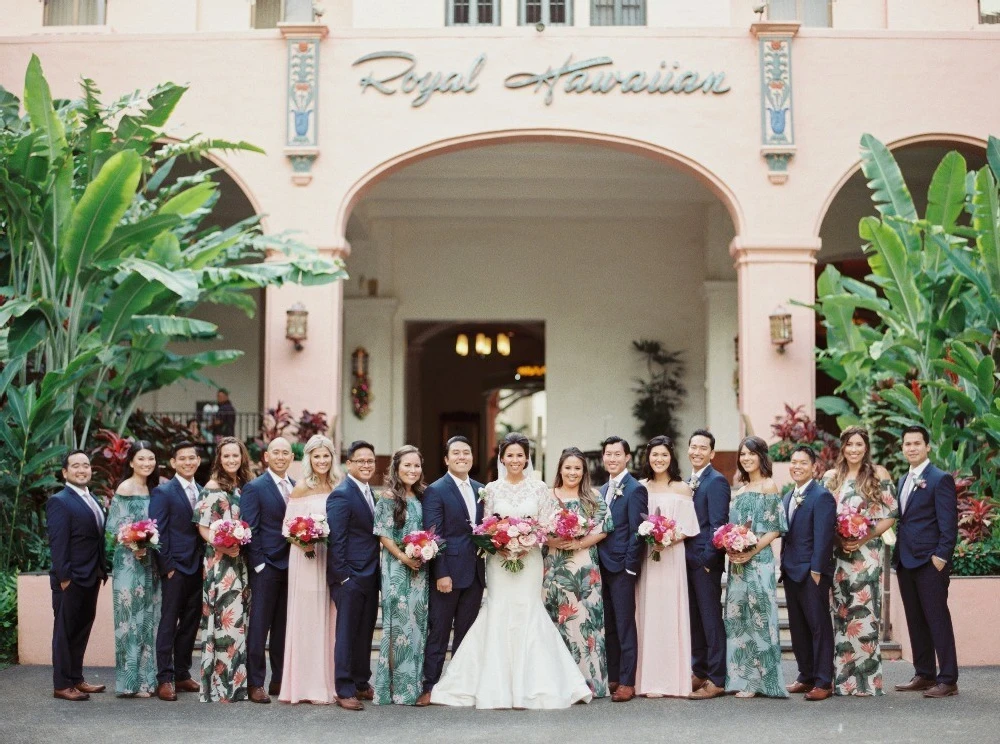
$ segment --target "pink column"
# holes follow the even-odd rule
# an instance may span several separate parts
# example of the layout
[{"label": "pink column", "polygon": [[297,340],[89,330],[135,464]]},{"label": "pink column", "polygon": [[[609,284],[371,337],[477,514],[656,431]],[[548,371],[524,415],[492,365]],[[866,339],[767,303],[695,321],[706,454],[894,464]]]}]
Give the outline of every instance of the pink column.
[{"label": "pink column", "polygon": [[[795,406],[804,405],[809,415],[814,415],[815,383],[815,315],[812,310],[793,305],[792,301],[812,304],[815,298],[815,255],[820,247],[820,239],[757,238],[738,236],[731,242],[730,251],[734,258],[738,276],[739,328],[739,403],[744,428],[751,428],[754,434],[770,440],[771,425],[786,403]],[[792,340],[781,354],[771,341],[769,316],[780,305],[792,312]]]}]

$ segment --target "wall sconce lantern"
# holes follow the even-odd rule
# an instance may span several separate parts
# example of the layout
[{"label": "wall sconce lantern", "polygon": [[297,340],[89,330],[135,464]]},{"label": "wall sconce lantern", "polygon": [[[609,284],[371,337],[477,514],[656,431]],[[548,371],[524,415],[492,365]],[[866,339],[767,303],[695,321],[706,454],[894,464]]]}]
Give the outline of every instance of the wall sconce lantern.
[{"label": "wall sconce lantern", "polygon": [[484,333],[477,333],[475,341],[475,350],[478,355],[482,357],[489,356],[492,351],[492,338]]},{"label": "wall sconce lantern", "polygon": [[792,342],[793,338],[792,333],[791,314],[789,310],[780,304],[772,312],[769,317],[770,323],[770,334],[772,344],[777,347],[778,353],[784,353],[785,347]]},{"label": "wall sconce lantern", "polygon": [[456,354],[463,357],[467,357],[469,352],[469,340],[467,334],[461,333],[456,336],[455,350]]},{"label": "wall sconce lantern", "polygon": [[286,339],[292,341],[296,351],[302,351],[304,347],[302,342],[307,340],[308,311],[302,303],[296,301],[286,312]]},{"label": "wall sconce lantern", "polygon": [[497,334],[496,347],[498,354],[505,357],[510,355],[511,350],[510,337],[508,333],[501,333]]}]

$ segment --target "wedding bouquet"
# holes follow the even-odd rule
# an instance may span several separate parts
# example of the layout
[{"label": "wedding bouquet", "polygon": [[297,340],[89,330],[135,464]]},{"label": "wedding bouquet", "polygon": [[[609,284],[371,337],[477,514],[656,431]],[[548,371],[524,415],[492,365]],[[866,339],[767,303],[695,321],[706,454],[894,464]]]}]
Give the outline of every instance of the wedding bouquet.
[{"label": "wedding bouquet", "polygon": [[[755,547],[758,541],[749,522],[745,524],[738,524],[728,523],[720,527],[714,534],[712,541],[714,547],[725,550],[729,553],[741,553],[750,551]],[[742,573],[743,564],[731,564],[731,573],[738,574]]]},{"label": "wedding bouquet", "polygon": [[325,515],[320,513],[313,513],[308,515],[291,517],[283,521],[282,533],[288,542],[306,549],[305,554],[308,559],[315,559],[315,553],[312,548],[317,544],[326,542],[331,531]]},{"label": "wedding bouquet", "polygon": [[118,543],[136,553],[150,549],[159,550],[159,534],[156,520],[147,518],[136,522],[124,523],[119,527],[116,538]]},{"label": "wedding bouquet", "polygon": [[547,528],[547,537],[569,540],[581,539],[589,535],[595,525],[593,519],[582,515],[572,510],[564,508],[555,514],[554,518]]},{"label": "wedding bouquet", "polygon": [[866,538],[870,532],[872,526],[871,522],[860,510],[855,507],[844,505],[838,510],[837,521],[837,534],[845,540],[853,542]]},{"label": "wedding bouquet", "polygon": [[404,537],[400,546],[405,555],[409,558],[418,560],[422,565],[433,559],[444,546],[439,537],[433,530],[416,530],[411,532]]},{"label": "wedding bouquet", "polygon": [[535,518],[510,516],[502,518],[495,514],[486,517],[483,522],[474,528],[472,538],[481,555],[498,555],[503,558],[502,567],[512,573],[517,573],[525,567],[521,557],[534,548],[542,546],[546,539],[546,530]]},{"label": "wedding bouquet", "polygon": [[248,524],[242,520],[220,519],[211,523],[209,527],[209,536],[211,544],[218,548],[228,548],[237,547],[248,544],[251,539],[251,530]]},{"label": "wedding bouquet", "polygon": [[[655,514],[643,515],[644,521],[638,526],[637,535],[651,547],[666,546],[673,542],[679,535],[675,520],[661,515],[658,508]],[[651,557],[653,561],[661,561],[661,552],[654,551]]]}]

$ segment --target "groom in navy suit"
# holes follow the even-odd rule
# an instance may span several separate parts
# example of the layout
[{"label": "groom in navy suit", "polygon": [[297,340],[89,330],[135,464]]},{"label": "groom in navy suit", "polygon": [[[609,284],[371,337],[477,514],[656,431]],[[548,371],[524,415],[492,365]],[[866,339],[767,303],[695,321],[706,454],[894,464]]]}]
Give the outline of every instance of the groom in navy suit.
[{"label": "groom in navy suit", "polygon": [[380,539],[374,535],[375,500],[369,482],[375,472],[376,464],[374,446],[366,441],[354,441],[347,450],[347,476],[328,497],[326,507],[330,531],[327,566],[327,579],[337,611],[335,636],[334,677],[338,705],[349,710],[363,710],[362,700],[373,700],[374,693],[369,683],[371,647],[378,612]]},{"label": "groom in navy suit", "polygon": [[782,540],[781,559],[781,580],[784,585],[793,650],[799,670],[797,680],[786,688],[791,693],[805,693],[805,699],[813,702],[832,697],[834,641],[830,603],[833,572],[833,542],[836,529],[836,501],[831,492],[813,478],[816,459],[816,452],[806,444],[794,448],[790,458],[790,474],[796,486],[784,498],[783,504],[790,528]]},{"label": "groom in navy suit", "polygon": [[609,687],[613,702],[626,702],[634,698],[638,651],[638,642],[635,609],[636,584],[645,554],[645,543],[638,538],[637,530],[648,510],[648,492],[626,469],[631,455],[629,443],[619,436],[611,436],[602,443],[603,463],[610,476],[609,481],[600,491],[612,515],[614,530],[598,546],[604,608]]},{"label": "groom in navy suit", "polygon": [[[293,457],[290,443],[283,437],[277,437],[269,443],[264,457],[268,466],[263,474],[246,485],[242,492],[240,502],[242,517],[251,527],[251,541],[248,547],[249,577],[251,594],[247,633],[248,669],[248,697],[254,703],[271,703],[268,694],[277,695],[280,691],[283,668],[287,610],[289,545],[282,532],[288,498],[295,484],[286,474]],[[271,667],[271,681],[267,694],[264,689],[268,636]]]},{"label": "groom in navy suit", "polygon": [[716,530],[729,521],[731,488],[726,478],[712,467],[711,462],[715,454],[715,437],[708,430],[698,429],[689,438],[688,456],[692,466],[692,474],[689,483],[694,493],[693,499],[700,529],[700,533],[685,540],[692,647],[692,699],[707,699],[725,695],[726,663],[726,637],[721,604],[721,580],[724,569],[724,553],[713,546],[712,539]]},{"label": "groom in navy suit", "polygon": [[957,540],[957,498],[953,476],[930,463],[929,432],[921,426],[909,426],[903,431],[902,450],[911,468],[898,484],[899,502],[898,538],[892,561],[896,573],[910,637],[915,674],[909,683],[895,686],[897,691],[923,691],[926,698],[940,698],[957,695],[958,664],[954,633],[947,602],[953,554]]},{"label": "groom in navy suit", "polygon": [[446,444],[445,464],[449,472],[426,488],[422,499],[424,529],[433,529],[443,540],[446,548],[432,561],[432,570],[435,581],[430,590],[428,633],[425,652],[423,692],[415,704],[421,708],[429,704],[431,690],[440,678],[447,649],[449,635],[453,632],[452,654],[456,651],[478,615],[485,586],[485,560],[479,556],[471,539],[473,526],[483,520],[483,504],[477,497],[482,484],[468,477],[474,461],[470,441],[465,436],[454,436]]}]

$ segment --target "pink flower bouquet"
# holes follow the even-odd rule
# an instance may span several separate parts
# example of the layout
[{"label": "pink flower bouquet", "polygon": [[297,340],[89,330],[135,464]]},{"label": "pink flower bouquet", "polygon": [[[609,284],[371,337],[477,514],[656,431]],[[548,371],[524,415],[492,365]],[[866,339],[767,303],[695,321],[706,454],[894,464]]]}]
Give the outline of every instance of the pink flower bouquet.
[{"label": "pink flower bouquet", "polygon": [[330,529],[325,515],[320,513],[292,517],[285,520],[282,527],[282,533],[288,542],[304,548],[306,557],[310,559],[315,559],[314,546],[319,543],[325,543],[329,537]]},{"label": "pink flower bouquet", "polygon": [[[727,523],[715,531],[712,541],[713,546],[719,549],[723,549],[728,553],[736,554],[751,551],[757,544],[758,540],[756,534],[752,531],[750,523],[744,524]],[[741,574],[743,568],[742,564],[731,564],[731,571],[735,574]]]},{"label": "pink flower bouquet", "polygon": [[472,538],[481,555],[498,555],[503,558],[502,567],[513,574],[520,571],[525,567],[521,557],[533,549],[542,546],[546,540],[546,530],[536,519],[529,517],[517,517],[511,516],[502,518],[497,515],[490,515],[474,528]]},{"label": "pink flower bouquet", "polygon": [[568,540],[581,539],[589,535],[595,525],[593,519],[583,516],[572,510],[563,507],[554,517],[547,529],[547,537]]},{"label": "pink flower bouquet", "polygon": [[405,536],[400,547],[408,558],[418,560],[422,566],[436,557],[444,545],[439,536],[432,530],[415,530]]},{"label": "pink flower bouquet", "polygon": [[837,534],[846,541],[854,542],[866,538],[871,531],[872,523],[860,510],[855,507],[844,505],[838,510],[837,521]]},{"label": "pink flower bouquet", "polygon": [[148,549],[159,550],[159,535],[156,519],[147,519],[129,523],[123,523],[118,529],[116,538],[118,543],[131,550],[135,553],[140,553]]},{"label": "pink flower bouquet", "polygon": [[251,530],[248,524],[242,520],[220,519],[211,523],[209,527],[209,536],[211,544],[218,548],[228,548],[237,547],[248,544],[251,539]]},{"label": "pink flower bouquet", "polygon": [[[638,526],[637,535],[651,547],[666,546],[673,542],[678,537],[678,533],[675,521],[658,513],[643,515],[644,521]],[[653,561],[661,561],[661,552],[654,551],[651,557]]]}]

